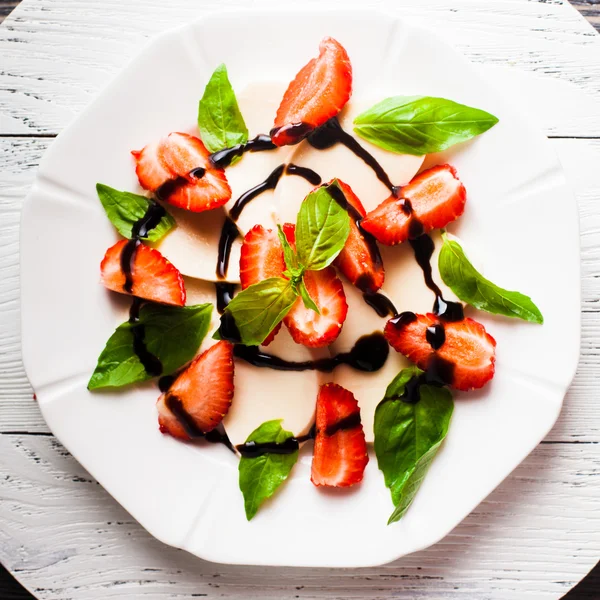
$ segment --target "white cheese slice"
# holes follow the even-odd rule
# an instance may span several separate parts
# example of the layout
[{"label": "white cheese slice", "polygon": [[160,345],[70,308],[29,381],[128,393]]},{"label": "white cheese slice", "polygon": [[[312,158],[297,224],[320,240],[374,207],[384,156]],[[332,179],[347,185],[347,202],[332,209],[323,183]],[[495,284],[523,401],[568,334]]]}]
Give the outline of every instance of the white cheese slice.
[{"label": "white cheese slice", "polygon": [[[276,419],[283,419],[283,427],[297,435],[302,435],[309,430],[313,421],[316,402],[319,386],[330,378],[330,374],[324,374],[313,370],[299,372],[281,371],[253,366],[240,359],[235,360],[235,389],[233,403],[223,423],[232,443],[237,444],[245,442],[249,434],[263,422]],[[290,361],[305,361],[328,357],[329,353],[327,349],[311,349],[294,343],[286,327],[283,326],[273,342],[263,350]]]}]

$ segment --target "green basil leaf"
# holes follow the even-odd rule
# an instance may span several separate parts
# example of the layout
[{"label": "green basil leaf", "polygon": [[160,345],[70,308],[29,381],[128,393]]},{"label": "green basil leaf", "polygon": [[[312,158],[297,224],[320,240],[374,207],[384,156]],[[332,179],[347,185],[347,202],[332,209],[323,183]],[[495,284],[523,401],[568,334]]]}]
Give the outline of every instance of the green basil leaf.
[{"label": "green basil leaf", "polygon": [[[244,498],[246,516],[249,521],[254,517],[263,501],[272,496],[277,489],[287,478],[298,458],[298,450],[289,454],[279,454],[267,453],[253,458],[241,457],[239,465],[239,486]],[[294,436],[291,432],[284,430],[281,426],[281,420],[273,420],[264,423],[249,435],[246,442],[264,443],[269,442],[282,443]]]},{"label": "green basil leaf", "polygon": [[453,240],[449,240],[444,232],[443,237],[443,244],[438,261],[440,274],[444,282],[456,295],[459,299],[481,310],[510,317],[514,317],[539,324],[543,323],[543,316],[530,297],[515,291],[509,291],[499,287],[480,274],[468,259],[459,243]]},{"label": "green basil leaf", "polygon": [[396,399],[401,397],[404,395],[406,386],[413,377],[418,377],[424,373],[424,372],[416,366],[410,366],[410,367],[403,369],[390,383],[387,387],[385,394],[384,399]]},{"label": "green basil leaf", "polygon": [[[98,196],[110,221],[116,228],[120,235],[131,240],[133,225],[145,215],[151,205],[156,204],[154,200],[128,192],[120,191],[97,182],[96,187]],[[167,212],[161,219],[157,226],[150,230],[146,239],[150,242],[156,242],[166,235],[176,224],[174,218]]]},{"label": "green basil leaf", "polygon": [[273,277],[262,281],[250,286],[236,295],[225,310],[232,316],[240,336],[241,342],[245,345],[259,345],[285,316],[289,311],[296,300],[298,294],[291,281],[277,277]]},{"label": "green basil leaf", "polygon": [[387,523],[395,522],[403,516],[412,502],[427,471],[447,433],[453,410],[452,395],[448,389],[424,384],[419,388],[420,400],[415,403],[405,402],[401,399],[383,400],[376,409],[374,424],[374,448],[380,470],[383,472],[386,486],[390,489],[395,509]]},{"label": "green basil leaf", "polygon": [[144,327],[144,341],[147,351],[160,360],[163,368],[161,375],[171,374],[194,358],[208,330],[211,318],[212,304],[203,304],[184,307],[165,306],[156,304],[144,304],[140,310],[139,319],[136,323],[125,322],[120,325],[109,339],[99,358],[94,372],[88,384],[90,390],[108,387],[118,387],[133,383],[145,381],[152,378],[146,371],[134,350],[134,342],[133,327]]},{"label": "green basil leaf", "polygon": [[393,152],[405,154],[422,155],[442,151],[456,144],[470,139],[488,130],[499,121],[496,117],[485,111],[463,105],[447,99],[424,96],[396,96],[384,100],[356,117],[354,121],[355,126],[354,130],[359,136],[380,147]]},{"label": "green basil leaf", "polygon": [[320,315],[320,311],[318,307],[312,298],[311,298],[303,280],[302,279],[298,281],[297,288],[300,295],[306,308],[312,310]]},{"label": "green basil leaf", "polygon": [[294,250],[289,243],[283,231],[282,227],[278,223],[278,235],[283,248],[284,258],[285,263],[287,268],[291,270],[297,269],[298,265],[298,262],[296,254]]},{"label": "green basil leaf", "polygon": [[329,191],[329,184],[318,188],[309,194],[303,202],[297,217],[296,230],[296,246],[299,262],[309,270],[320,270],[331,264],[343,248],[350,231],[350,219],[346,210],[337,202]]},{"label": "green basil leaf", "polygon": [[[248,138],[248,130],[239,108],[235,94],[228,77],[225,65],[221,64],[216,68],[207,84],[202,98],[199,103],[198,125],[203,143],[210,152],[216,152],[223,149],[247,142]],[[241,157],[236,157],[231,164],[235,163]]]}]

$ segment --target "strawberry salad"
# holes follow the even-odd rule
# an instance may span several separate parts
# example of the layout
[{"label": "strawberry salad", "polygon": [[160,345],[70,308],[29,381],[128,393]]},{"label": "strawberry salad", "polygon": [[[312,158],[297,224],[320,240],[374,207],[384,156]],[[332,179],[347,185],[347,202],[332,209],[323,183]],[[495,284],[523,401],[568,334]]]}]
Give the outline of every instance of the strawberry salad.
[{"label": "strawberry salad", "polygon": [[389,523],[399,520],[410,506],[450,427],[455,392],[482,388],[494,377],[496,342],[482,324],[464,314],[467,307],[541,324],[544,318],[529,296],[501,288],[484,277],[469,259],[460,240],[445,230],[466,209],[467,191],[452,164],[436,164],[431,156],[486,132],[499,121],[487,111],[431,96],[395,96],[372,103],[353,94],[352,66],[345,48],[331,37],[320,43],[318,56],[303,66],[286,89],[274,83],[253,84],[236,96],[224,64],[215,69],[199,103],[197,131],[173,132],[132,152],[136,174],[145,196],[97,184],[98,196],[108,216],[122,238],[107,250],[99,268],[106,289],[133,297],[128,320],[118,326],[101,353],[87,388],[94,390],[125,386],[157,378],[161,393],[156,404],[160,433],[185,443],[222,443],[239,458],[239,484],[248,521],[289,476],[304,444],[313,441],[311,479],[315,486],[341,488],[360,484],[368,461],[370,443],[394,505]]}]

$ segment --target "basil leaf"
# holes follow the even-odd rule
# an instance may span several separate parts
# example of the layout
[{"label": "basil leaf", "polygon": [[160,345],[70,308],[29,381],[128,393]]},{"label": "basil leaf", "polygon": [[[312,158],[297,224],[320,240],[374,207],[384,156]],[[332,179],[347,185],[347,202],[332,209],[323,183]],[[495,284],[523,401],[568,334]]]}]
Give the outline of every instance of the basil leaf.
[{"label": "basil leaf", "polygon": [[459,243],[448,239],[444,232],[443,236],[443,244],[438,261],[440,274],[444,282],[456,295],[459,299],[481,310],[510,317],[514,317],[539,324],[543,324],[543,316],[530,297],[515,291],[509,291],[499,287],[480,274],[468,259]]},{"label": "basil leaf", "polygon": [[329,184],[318,188],[309,194],[303,202],[297,217],[296,232],[296,246],[299,262],[309,270],[320,270],[331,264],[343,248],[350,231],[350,218],[345,209],[337,202],[329,191]]},{"label": "basil leaf", "polygon": [[298,262],[296,254],[294,250],[289,243],[281,226],[278,223],[278,235],[283,248],[284,258],[285,264],[288,269],[293,270],[298,267]]},{"label": "basil leaf", "polygon": [[[151,205],[156,205],[155,201],[146,197],[128,192],[120,191],[100,183],[96,183],[96,188],[98,196],[109,219],[123,237],[131,240],[132,234],[132,228],[135,223],[145,216]],[[149,231],[145,239],[151,242],[156,242],[166,235],[176,224],[174,218],[169,214],[165,212],[158,225]]]},{"label": "basil leaf", "polygon": [[[244,498],[245,511],[247,519],[250,520],[254,517],[264,500],[272,496],[277,489],[287,478],[298,458],[298,450],[288,454],[281,454],[267,453],[253,458],[241,457],[239,465],[239,486]],[[281,426],[281,420],[273,420],[264,423],[249,435],[246,442],[264,443],[269,442],[282,443],[294,436],[291,432],[284,430]]]},{"label": "basil leaf", "polygon": [[297,297],[297,292],[291,281],[277,277],[273,277],[262,281],[250,286],[236,295],[228,305],[225,312],[232,316],[239,334],[240,340],[244,345],[259,345],[285,316],[289,312]]},{"label": "basil leaf", "polygon": [[212,304],[205,304],[183,307],[166,306],[155,304],[144,304],[140,310],[138,322],[133,323],[127,322],[120,324],[108,341],[98,360],[97,365],[88,384],[90,390],[108,387],[118,387],[151,379],[153,375],[148,374],[134,350],[134,341],[133,328],[143,327],[145,349],[162,363],[162,375],[171,374],[194,358],[208,330],[211,318]]},{"label": "basil leaf", "polygon": [[422,155],[441,151],[472,138],[488,130],[499,121],[496,117],[485,111],[460,104],[447,99],[424,96],[396,96],[384,100],[356,117],[354,121],[355,126],[354,130],[359,136],[380,147],[393,152],[405,154]]},{"label": "basil leaf", "polygon": [[380,470],[383,472],[386,486],[390,489],[395,509],[389,519],[388,524],[399,520],[410,506],[429,467],[447,433],[453,409],[452,395],[448,389],[424,384],[419,388],[420,400],[415,403],[408,403],[401,399],[385,400],[380,403],[375,411],[374,432],[374,448]]},{"label": "basil leaf", "polygon": [[403,369],[390,383],[387,387],[385,394],[384,399],[396,399],[402,397],[405,392],[406,386],[413,377],[418,377],[424,373],[424,372],[416,366],[410,366],[410,367]]},{"label": "basil leaf", "polygon": [[[216,152],[223,149],[247,142],[248,138],[248,130],[239,108],[235,94],[227,75],[227,69],[223,63],[216,68],[207,84],[202,98],[199,103],[198,125],[203,143],[210,152]],[[235,163],[241,157],[235,157],[231,164]]]},{"label": "basil leaf", "polygon": [[320,311],[318,307],[312,298],[311,298],[302,278],[298,283],[297,287],[299,294],[303,301],[305,307],[312,310],[320,315]]}]

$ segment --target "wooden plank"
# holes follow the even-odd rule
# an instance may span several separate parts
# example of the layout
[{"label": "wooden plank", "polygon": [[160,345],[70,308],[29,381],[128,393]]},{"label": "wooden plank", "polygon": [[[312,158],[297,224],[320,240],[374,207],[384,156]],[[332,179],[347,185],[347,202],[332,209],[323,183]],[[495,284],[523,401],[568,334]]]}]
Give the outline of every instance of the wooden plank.
[{"label": "wooden plank", "polygon": [[579,11],[596,30],[600,31],[600,0],[570,0],[572,5],[579,10]]},{"label": "wooden plank", "polygon": [[[116,0],[95,3],[84,0],[46,0],[21,3],[0,29],[0,54],[3,58],[3,67],[0,73],[0,133],[57,133],[80,111],[123,65],[138,52],[147,38],[170,27],[184,23],[198,16],[198,6],[185,0],[149,0],[124,3]],[[460,9],[445,0],[405,0],[397,9],[403,15],[423,22],[454,44],[476,63],[514,67],[527,72],[548,76],[563,86],[569,83],[590,94],[600,91],[600,39],[567,4],[558,0],[551,2],[508,0],[461,0]],[[557,135],[600,135],[600,110],[594,112],[569,110],[555,114],[547,132]],[[204,11],[245,6],[242,0],[206,0],[203,4]],[[394,8],[387,0],[369,0],[364,6]],[[260,0],[252,6],[275,6],[279,0]],[[318,5],[321,0],[307,0],[306,5]]]}]

